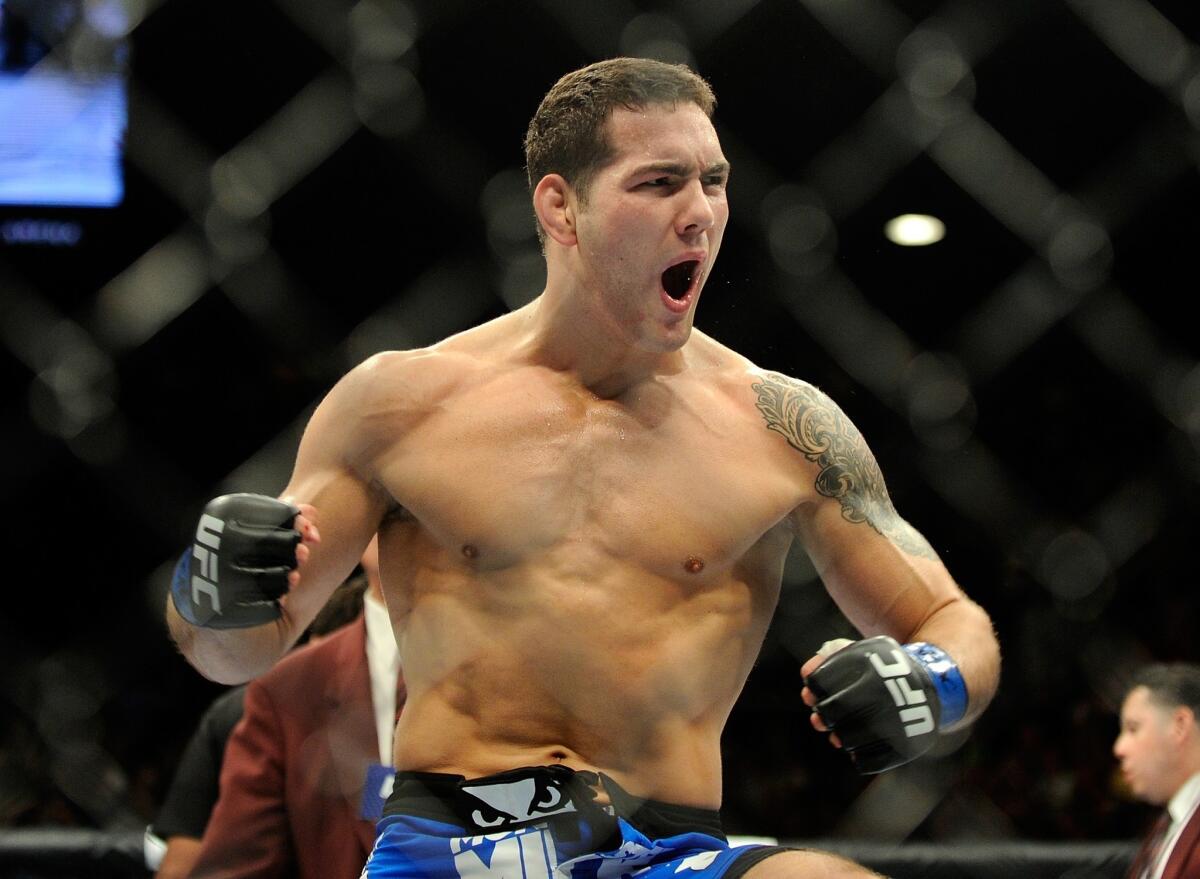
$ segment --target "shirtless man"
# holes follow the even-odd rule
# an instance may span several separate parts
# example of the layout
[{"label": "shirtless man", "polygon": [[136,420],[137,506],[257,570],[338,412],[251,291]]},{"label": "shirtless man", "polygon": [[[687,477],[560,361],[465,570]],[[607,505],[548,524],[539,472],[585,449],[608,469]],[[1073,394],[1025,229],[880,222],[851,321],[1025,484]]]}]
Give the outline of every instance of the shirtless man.
[{"label": "shirtless man", "polygon": [[708,84],[686,68],[620,58],[568,74],[547,94],[530,125],[525,153],[547,264],[547,288],[532,304],[427,349],[377,354],[345,376],[323,400],[306,430],[284,500],[235,494],[211,502],[177,571],[166,613],[183,654],[207,677],[232,684],[268,669],[308,623],[378,530],[383,584],[409,688],[396,739],[397,780],[366,875],[372,879],[417,876],[625,875],[772,876],[865,875],[858,866],[827,854],[764,847],[727,849],[719,827],[721,730],[758,653],[778,597],[784,560],[793,539],[800,539],[841,610],[869,639],[805,663],[803,699],[865,772],[895,766],[928,748],[941,727],[970,722],[990,700],[998,680],[998,649],[987,614],[963,594],[923,537],[895,513],[870,450],[840,408],[811,385],[765,371],[692,327],[696,303],[717,255],[728,216],[726,160],[710,119],[714,103]]}]

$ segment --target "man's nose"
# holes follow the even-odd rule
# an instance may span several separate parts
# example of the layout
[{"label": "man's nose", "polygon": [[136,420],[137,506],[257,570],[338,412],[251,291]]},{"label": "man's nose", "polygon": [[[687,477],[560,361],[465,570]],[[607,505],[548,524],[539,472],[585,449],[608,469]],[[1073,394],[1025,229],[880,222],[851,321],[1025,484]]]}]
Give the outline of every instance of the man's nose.
[{"label": "man's nose", "polygon": [[692,236],[710,229],[715,224],[715,212],[709,196],[704,190],[702,182],[697,179],[689,182],[682,192],[684,200],[677,223],[677,230],[681,236]]}]

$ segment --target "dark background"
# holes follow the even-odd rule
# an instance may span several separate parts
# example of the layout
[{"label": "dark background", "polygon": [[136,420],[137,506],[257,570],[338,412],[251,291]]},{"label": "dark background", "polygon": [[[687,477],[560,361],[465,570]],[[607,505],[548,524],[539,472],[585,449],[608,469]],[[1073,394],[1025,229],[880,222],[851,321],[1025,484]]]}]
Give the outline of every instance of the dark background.
[{"label": "dark background", "polygon": [[[173,652],[159,620],[167,575],[206,499],[225,490],[279,491],[310,407],[353,363],[378,350],[424,345],[528,301],[544,279],[522,178],[521,136],[541,95],[567,69],[620,53],[692,62],[716,88],[718,129],[732,166],[730,227],[696,324],[760,364],[817,383],[843,406],[873,445],[899,510],[926,534],[968,592],[992,613],[1006,656],[1001,694],[971,736],[949,737],[935,756],[868,784],[810,730],[799,700],[798,664],[825,638],[848,633],[803,557],[791,560],[776,623],[726,733],[727,829],[783,837],[1102,839],[1134,835],[1147,814],[1120,790],[1110,752],[1123,675],[1145,659],[1198,659],[1193,551],[1200,500],[1200,340],[1194,322],[1200,193],[1200,6],[1192,0],[712,0],[644,2],[405,0],[156,0],[132,5],[126,202],[116,210],[4,209],[0,221],[40,219],[81,223],[79,247],[0,242],[0,489],[6,509],[0,606],[0,825],[71,824],[128,830],[148,821],[200,710],[219,692]],[[902,249],[883,238],[883,222],[904,212],[933,212],[948,224],[943,242]],[[67,65],[89,25],[82,18],[53,38],[54,58]]]}]

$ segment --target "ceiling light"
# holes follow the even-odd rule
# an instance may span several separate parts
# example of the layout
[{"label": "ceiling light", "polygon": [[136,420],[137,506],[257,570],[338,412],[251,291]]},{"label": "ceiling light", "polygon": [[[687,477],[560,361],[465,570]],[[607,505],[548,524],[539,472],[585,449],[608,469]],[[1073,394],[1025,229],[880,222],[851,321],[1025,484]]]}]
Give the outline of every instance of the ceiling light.
[{"label": "ceiling light", "polygon": [[888,221],[885,226],[885,233],[888,239],[901,246],[923,246],[939,242],[945,235],[945,225],[941,220],[930,215],[920,214],[903,214]]}]

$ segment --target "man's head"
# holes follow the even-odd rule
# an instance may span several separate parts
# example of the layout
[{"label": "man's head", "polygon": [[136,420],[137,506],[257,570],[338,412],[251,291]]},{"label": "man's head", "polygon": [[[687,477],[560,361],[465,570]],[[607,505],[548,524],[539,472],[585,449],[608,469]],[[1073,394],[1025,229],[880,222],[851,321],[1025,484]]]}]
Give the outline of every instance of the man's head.
[{"label": "man's head", "polygon": [[717,102],[707,82],[686,66],[639,58],[617,58],[595,63],[565,75],[547,92],[529,125],[525,140],[526,168],[531,191],[546,174],[559,174],[574,188],[581,203],[586,203],[588,186],[594,173],[612,159],[615,149],[608,136],[606,124],[615,108],[638,110],[657,104],[676,106],[682,103],[694,103],[710,118]]},{"label": "man's head", "polygon": [[651,355],[674,352],[685,344],[690,334],[696,304],[718,254],[728,216],[726,189],[729,167],[710,117],[715,101],[707,84],[689,68],[655,61],[623,58],[598,63],[564,76],[548,94],[531,123],[526,149],[534,209],[547,256],[547,291],[560,301],[571,301],[574,325],[592,327],[596,338]]},{"label": "man's head", "polygon": [[1113,749],[1128,784],[1138,798],[1154,804],[1165,804],[1188,778],[1200,770],[1200,666],[1177,663],[1152,665],[1141,670],[1133,679],[1122,707],[1120,732]]}]

